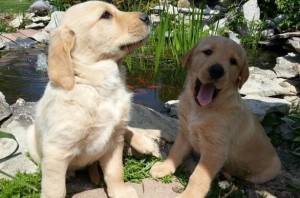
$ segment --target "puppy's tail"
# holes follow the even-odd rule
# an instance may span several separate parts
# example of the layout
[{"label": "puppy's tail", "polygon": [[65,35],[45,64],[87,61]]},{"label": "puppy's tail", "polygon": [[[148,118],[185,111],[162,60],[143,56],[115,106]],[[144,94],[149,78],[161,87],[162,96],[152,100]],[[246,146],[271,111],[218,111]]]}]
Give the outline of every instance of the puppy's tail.
[{"label": "puppy's tail", "polygon": [[39,163],[41,162],[41,155],[39,149],[38,140],[39,142],[39,135],[36,130],[34,124],[30,125],[32,126],[29,126],[26,132],[26,140],[27,148],[31,158],[32,158],[34,162]]}]

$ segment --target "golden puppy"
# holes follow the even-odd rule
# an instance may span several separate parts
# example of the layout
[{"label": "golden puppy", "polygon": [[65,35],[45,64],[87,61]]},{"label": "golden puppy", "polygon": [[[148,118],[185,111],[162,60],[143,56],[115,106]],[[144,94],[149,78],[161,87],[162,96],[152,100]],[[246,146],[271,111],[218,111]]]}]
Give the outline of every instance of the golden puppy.
[{"label": "golden puppy", "polygon": [[109,197],[138,197],[134,189],[124,184],[123,179],[122,150],[123,152],[124,134],[129,116],[131,97],[125,86],[121,63],[122,58],[138,47],[147,37],[149,33],[149,20],[147,15],[136,12],[121,12],[113,5],[97,1],[90,1],[70,7],[64,15],[59,27],[51,33],[48,62],[49,64],[48,73],[50,81],[47,86],[44,94],[37,106],[36,119],[33,127],[28,130],[27,139],[28,150],[35,161],[42,163],[42,189],[41,198],[61,198],[66,196],[65,178],[67,170],[75,170],[86,166],[95,161],[99,161],[103,171]]},{"label": "golden puppy", "polygon": [[263,183],[275,177],[280,170],[281,164],[279,159],[270,141],[259,122],[247,109],[238,92],[249,76],[249,72],[245,52],[242,47],[229,39],[222,37],[210,37],[201,41],[190,51],[183,57],[183,65],[187,67],[188,73],[185,88],[180,97],[179,108],[179,116],[180,124],[179,133],[167,159],[154,165],[150,172],[153,177],[162,177],[168,174],[173,173],[187,155],[193,150],[201,154],[200,160],[189,179],[189,182],[185,190],[180,196],[185,198],[204,197],[209,190],[211,182],[215,176],[222,168],[231,175],[243,178],[248,181],[256,183]]}]

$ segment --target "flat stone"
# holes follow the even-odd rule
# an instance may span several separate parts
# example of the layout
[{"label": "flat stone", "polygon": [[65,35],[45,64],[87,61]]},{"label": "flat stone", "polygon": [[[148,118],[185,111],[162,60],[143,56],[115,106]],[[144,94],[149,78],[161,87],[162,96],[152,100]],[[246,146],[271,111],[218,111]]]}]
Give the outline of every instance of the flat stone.
[{"label": "flat stone", "polygon": [[296,31],[294,32],[290,32],[279,34],[278,34],[274,37],[279,38],[287,38],[296,37],[300,37],[300,31]]},{"label": "flat stone", "polygon": [[[154,150],[152,154],[156,156],[165,156],[170,146],[163,144],[165,150],[160,151],[162,143],[163,142],[171,143],[174,142],[177,132],[178,120],[169,117],[146,107],[145,106],[133,104],[131,114],[131,120],[129,124],[131,130],[143,134],[144,137],[153,143]],[[6,132],[11,133],[15,136],[18,141],[20,145],[18,152],[19,155],[0,164],[0,168],[10,174],[15,174],[17,170],[28,172],[33,172],[37,170],[35,164],[24,155],[26,151],[25,139],[25,133],[28,126],[32,124],[35,117],[35,110],[36,102],[27,102],[22,99],[18,99],[16,103],[11,106],[12,116],[2,124],[1,128]],[[7,150],[15,148],[15,145],[13,141],[9,142],[5,140],[3,144]]]},{"label": "flat stone", "polygon": [[274,68],[274,70],[277,75],[277,77],[286,78],[293,78],[300,75],[300,55],[294,53],[290,53],[285,56],[281,57],[278,57],[276,60],[276,64]]},{"label": "flat stone", "polygon": [[5,46],[4,42],[0,39],[0,50],[5,49],[6,46]]},{"label": "flat stone", "polygon": [[[23,172],[27,172],[31,173],[37,171],[37,167],[26,155],[26,130],[29,125],[32,124],[35,111],[34,112],[35,103],[26,102],[22,99],[19,99],[15,104],[11,106],[12,112],[12,116],[6,121],[2,124],[1,129],[2,131],[10,133],[14,135],[17,140],[19,144],[19,149],[15,155],[11,158],[4,161],[0,163],[0,169],[9,174],[13,175],[17,173],[18,171]],[[11,153],[14,149],[16,145],[14,141],[7,139],[0,139],[0,147],[5,149],[4,150],[8,152],[0,152],[0,158],[1,158]],[[4,176],[0,174],[0,178]]]},{"label": "flat stone", "polygon": [[41,31],[32,36],[32,38],[38,42],[43,43],[48,43],[50,38],[49,32],[48,32],[44,30]]},{"label": "flat stone", "polygon": [[174,142],[175,139],[177,134],[178,126],[178,120],[167,116],[162,114],[142,105],[134,104],[132,110],[131,115],[132,119],[130,120],[129,125],[132,128],[136,131],[143,133],[152,138],[156,140],[164,139],[165,141],[170,142]]},{"label": "flat stone", "polygon": [[37,0],[29,7],[29,11],[33,13],[34,13],[39,16],[43,16],[47,15],[49,10],[51,7],[50,3],[48,2],[50,1],[41,0]]},{"label": "flat stone", "polygon": [[[250,112],[251,112],[261,121],[262,121],[266,114],[272,112],[280,112],[284,114],[287,114],[290,108],[291,104],[291,103],[284,99],[280,99],[268,97],[263,97],[250,95],[248,96],[241,97],[244,101]],[[166,102],[165,107],[170,110],[169,115],[176,117],[177,117],[178,113],[178,106],[179,100],[174,100]]]},{"label": "flat stone", "polygon": [[293,37],[289,39],[288,39],[287,43],[291,45],[299,55],[300,53],[300,38],[298,37]]},{"label": "flat stone", "polygon": [[6,102],[5,97],[1,91],[0,93],[0,121],[1,121],[5,118],[6,118],[11,115],[12,112],[10,108],[8,103]]},{"label": "flat stone", "polygon": [[23,21],[23,17],[24,19],[23,15],[18,15],[14,20],[9,23],[10,26],[15,28],[19,28],[19,27]]},{"label": "flat stone", "polygon": [[284,114],[287,114],[289,111],[291,104],[291,103],[283,99],[273,98],[267,97],[253,96],[249,95],[244,97],[243,98],[243,99],[246,104],[246,105],[251,112],[257,117],[259,121],[262,121],[267,113],[276,112],[280,112]]},{"label": "flat stone", "polygon": [[[126,183],[129,185],[133,187],[137,192],[139,197],[148,198],[158,197],[171,198],[178,196],[179,194],[173,191],[175,190],[172,189],[179,188],[183,189],[182,185],[177,182],[173,182],[168,184],[161,183],[157,181],[149,179],[144,179],[141,184],[130,183]],[[72,196],[72,198],[96,198],[101,197],[106,198],[108,197],[104,189],[102,188],[96,188],[98,189],[94,189],[78,193]]]},{"label": "flat stone", "polygon": [[243,86],[239,92],[243,95],[254,95],[264,97],[283,95],[295,95],[289,89],[289,88],[281,86],[280,84],[276,82],[276,80],[277,76],[276,76],[275,72],[274,72],[270,70],[265,70],[255,67],[250,67],[249,70],[250,70],[250,74],[249,78]]},{"label": "flat stone", "polygon": [[59,24],[65,12],[61,11],[56,11],[51,14],[51,19],[47,26],[45,27],[45,31],[49,32],[57,27],[58,27]]},{"label": "flat stone", "polygon": [[45,26],[43,22],[38,22],[40,23],[33,23],[24,27],[27,29],[39,29],[45,27]]},{"label": "flat stone", "polygon": [[21,29],[23,30],[19,30],[19,34],[20,33],[26,37],[30,37],[31,38],[35,35],[40,32],[40,30],[30,29]]},{"label": "flat stone", "polygon": [[38,16],[36,17],[32,17],[32,21],[35,23],[40,22],[46,22],[50,21],[51,18],[48,16],[44,16],[40,17],[42,16]]}]

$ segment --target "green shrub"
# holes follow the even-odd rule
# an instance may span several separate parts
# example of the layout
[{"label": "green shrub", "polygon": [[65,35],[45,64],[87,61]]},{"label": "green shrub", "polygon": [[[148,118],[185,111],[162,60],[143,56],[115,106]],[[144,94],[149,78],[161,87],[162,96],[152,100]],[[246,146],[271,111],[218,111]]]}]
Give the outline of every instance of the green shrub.
[{"label": "green shrub", "polygon": [[276,5],[279,12],[285,15],[285,19],[280,23],[281,28],[282,28],[286,30],[299,30],[300,26],[300,14],[299,10],[300,6],[300,1],[298,0],[275,0]]}]

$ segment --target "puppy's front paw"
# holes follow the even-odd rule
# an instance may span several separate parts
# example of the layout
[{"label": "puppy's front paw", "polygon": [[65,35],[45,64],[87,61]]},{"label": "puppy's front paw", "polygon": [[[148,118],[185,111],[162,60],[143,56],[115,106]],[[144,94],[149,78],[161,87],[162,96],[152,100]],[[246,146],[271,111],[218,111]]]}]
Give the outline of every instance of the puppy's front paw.
[{"label": "puppy's front paw", "polygon": [[158,162],[156,163],[152,166],[152,167],[150,171],[151,176],[155,178],[160,178],[173,173],[175,172],[175,168],[173,167],[169,164],[165,162]]},{"label": "puppy's front paw", "polygon": [[112,192],[109,192],[109,197],[114,198],[138,198],[138,195],[135,189],[132,187],[128,185],[124,184],[124,186],[115,188],[116,189]]}]

